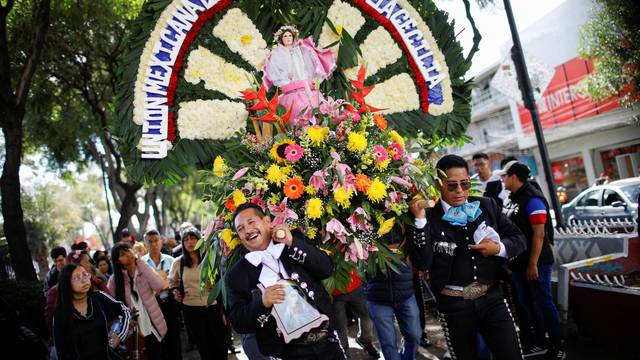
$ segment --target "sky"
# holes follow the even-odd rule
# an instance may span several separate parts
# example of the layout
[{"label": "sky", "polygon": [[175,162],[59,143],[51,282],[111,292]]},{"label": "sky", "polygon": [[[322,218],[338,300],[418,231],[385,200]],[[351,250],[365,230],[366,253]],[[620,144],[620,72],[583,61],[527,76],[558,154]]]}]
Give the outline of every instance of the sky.
[{"label": "sky", "polygon": [[[476,75],[486,68],[502,60],[506,55],[507,46],[511,41],[511,36],[502,0],[494,0],[495,4],[480,10],[475,1],[471,0],[472,6],[471,12],[482,37],[480,44],[480,49],[475,55],[468,76]],[[517,27],[521,31],[543,17],[566,0],[511,0],[511,5]],[[467,21],[463,2],[459,0],[435,0],[436,5],[441,9],[447,11],[456,23],[455,29],[456,33],[465,50],[465,56],[472,46],[473,32],[469,22]]]}]

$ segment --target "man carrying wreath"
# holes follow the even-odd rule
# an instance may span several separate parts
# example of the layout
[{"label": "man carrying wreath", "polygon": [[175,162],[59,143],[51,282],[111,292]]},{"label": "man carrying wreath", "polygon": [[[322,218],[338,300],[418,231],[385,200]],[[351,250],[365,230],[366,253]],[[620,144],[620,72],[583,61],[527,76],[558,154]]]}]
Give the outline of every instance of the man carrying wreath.
[{"label": "man carrying wreath", "polygon": [[332,275],[333,265],[330,257],[312,244],[297,230],[291,232],[286,224],[272,226],[270,217],[256,204],[246,203],[239,206],[233,213],[233,224],[243,245],[249,251],[233,267],[227,275],[229,289],[230,319],[233,328],[240,333],[255,333],[260,351],[264,355],[287,359],[343,359],[344,355],[337,336],[329,320],[332,308],[331,299],[320,281]]}]

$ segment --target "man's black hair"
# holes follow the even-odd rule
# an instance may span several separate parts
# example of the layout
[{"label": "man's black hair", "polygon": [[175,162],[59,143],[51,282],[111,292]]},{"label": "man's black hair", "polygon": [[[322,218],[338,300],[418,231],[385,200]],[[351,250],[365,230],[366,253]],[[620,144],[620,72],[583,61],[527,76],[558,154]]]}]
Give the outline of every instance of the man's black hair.
[{"label": "man's black hair", "polygon": [[88,246],[87,242],[83,241],[82,241],[78,243],[74,243],[72,246],[71,244],[71,250],[87,250]]},{"label": "man's black hair", "polygon": [[503,158],[500,163],[500,168],[502,169],[508,163],[512,161],[517,161],[517,158],[514,156],[508,156],[504,158]]},{"label": "man's black hair", "polygon": [[489,156],[485,153],[479,152],[481,153],[477,153],[472,156],[472,160],[480,159],[484,159],[489,160]]},{"label": "man's black hair", "polygon": [[52,248],[50,252],[50,256],[54,261],[58,256],[62,256],[61,255],[66,258],[67,254],[67,252],[65,248],[61,246],[55,246],[57,247]]},{"label": "man's black hair", "polygon": [[146,231],[143,237],[143,238],[146,242],[147,239],[147,236],[150,236],[155,235],[160,236],[160,234],[157,229],[153,229]]},{"label": "man's black hair", "polygon": [[519,162],[515,162],[507,171],[507,175],[514,175],[523,183],[527,181],[529,177],[530,171],[529,167],[525,164]]},{"label": "man's black hair", "polygon": [[468,165],[466,160],[461,157],[457,155],[450,154],[444,156],[437,162],[436,167],[438,171],[438,175],[439,177],[448,170],[452,168],[464,168],[468,174],[469,170]]},{"label": "man's black hair", "polygon": [[266,215],[264,211],[259,205],[252,203],[244,203],[237,207],[233,214],[232,219],[232,223],[236,224],[235,223],[235,219],[239,213],[240,213],[245,210],[250,209],[254,209],[254,212],[261,218],[262,218]]}]

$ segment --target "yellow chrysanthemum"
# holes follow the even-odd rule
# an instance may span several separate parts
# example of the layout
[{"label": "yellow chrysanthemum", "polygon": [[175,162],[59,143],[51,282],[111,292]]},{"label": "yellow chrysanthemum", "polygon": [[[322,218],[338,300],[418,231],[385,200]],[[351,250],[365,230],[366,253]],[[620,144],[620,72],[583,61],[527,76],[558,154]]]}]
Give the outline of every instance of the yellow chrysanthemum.
[{"label": "yellow chrysanthemum", "polygon": [[378,236],[381,236],[385,235],[391,231],[395,223],[395,217],[388,219],[381,223],[379,228],[377,232]]},{"label": "yellow chrysanthemum", "polygon": [[317,194],[317,191],[314,186],[310,185],[309,185],[305,187],[305,192],[309,195],[313,196]]},{"label": "yellow chrysanthemum", "polygon": [[217,156],[214,160],[213,167],[213,172],[216,177],[223,177],[227,169],[227,166],[224,160],[221,156]]},{"label": "yellow chrysanthemum", "polygon": [[309,239],[314,239],[316,237],[317,233],[317,229],[315,227],[307,229],[306,234]]},{"label": "yellow chrysanthemum", "polygon": [[228,222],[231,221],[233,213],[231,212],[227,212],[224,217],[224,220]]},{"label": "yellow chrysanthemum", "polygon": [[244,194],[241,190],[237,189],[232,193],[233,200],[236,207],[247,202],[246,198]]},{"label": "yellow chrysanthemum", "polygon": [[361,152],[366,148],[367,144],[367,140],[365,136],[357,132],[353,131],[348,135],[348,140],[347,149],[352,152],[357,153]]},{"label": "yellow chrysanthemum", "polygon": [[306,213],[309,219],[313,220],[314,219],[319,219],[322,215],[324,211],[324,208],[322,200],[314,197],[308,200],[306,208]]},{"label": "yellow chrysanthemum", "polygon": [[393,140],[393,141],[398,143],[403,146],[404,148],[405,144],[403,137],[398,133],[394,130],[390,130],[389,134]]},{"label": "yellow chrysanthemum", "polygon": [[270,152],[271,157],[277,161],[278,163],[282,163],[286,161],[285,152],[286,147],[289,145],[294,144],[294,140],[286,139],[281,141],[277,142],[271,147]]},{"label": "yellow chrysanthemum", "polygon": [[314,126],[312,127],[308,127],[306,130],[307,136],[311,144],[315,146],[319,146],[324,143],[325,140],[328,135],[329,129],[326,127],[318,127]]},{"label": "yellow chrysanthemum", "polygon": [[386,185],[376,178],[372,182],[367,190],[366,194],[369,200],[373,202],[378,202],[384,199],[387,194]]},{"label": "yellow chrysanthemum", "polygon": [[389,164],[390,164],[391,158],[387,158],[387,159],[381,162],[376,162],[375,165],[376,170],[381,171],[382,171],[386,170]]},{"label": "yellow chrysanthemum", "polygon": [[337,205],[343,208],[343,209],[347,209],[350,205],[350,199],[353,193],[353,191],[346,192],[342,186],[339,186],[334,192],[334,199]]},{"label": "yellow chrysanthemum", "polygon": [[271,183],[279,186],[286,182],[288,178],[286,170],[282,171],[285,170],[277,165],[273,164],[267,169],[267,177],[266,175],[267,180]]}]

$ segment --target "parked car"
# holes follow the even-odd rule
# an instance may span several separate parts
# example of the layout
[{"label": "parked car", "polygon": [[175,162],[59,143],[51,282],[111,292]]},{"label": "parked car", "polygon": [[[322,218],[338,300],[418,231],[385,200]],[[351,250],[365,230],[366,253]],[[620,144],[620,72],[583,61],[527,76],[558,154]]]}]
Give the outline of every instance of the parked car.
[{"label": "parked car", "polygon": [[585,190],[568,203],[562,206],[563,219],[569,224],[571,221],[580,220],[619,219],[634,220],[637,218],[638,206],[638,197],[640,193],[640,177],[635,177],[615,181],[602,185],[594,186]]}]

